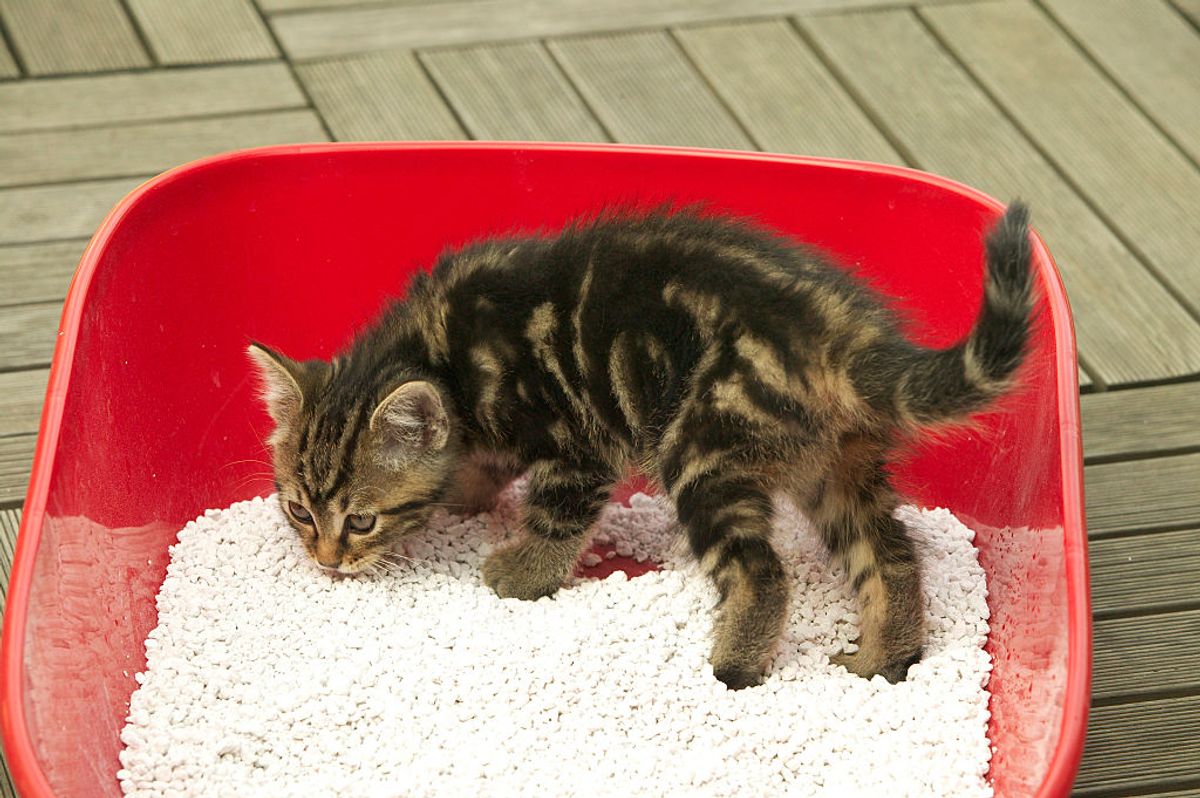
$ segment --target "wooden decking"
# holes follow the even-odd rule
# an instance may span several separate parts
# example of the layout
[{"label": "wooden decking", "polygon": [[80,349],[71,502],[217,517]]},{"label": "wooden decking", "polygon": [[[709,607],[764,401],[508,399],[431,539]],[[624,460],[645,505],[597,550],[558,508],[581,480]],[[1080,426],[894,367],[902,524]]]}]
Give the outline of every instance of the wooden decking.
[{"label": "wooden decking", "polygon": [[82,247],[105,212],[138,182],[172,165],[223,150],[284,142],[369,139],[542,139],[654,143],[769,150],[906,164],[959,179],[1002,198],[1026,197],[1060,267],[1072,300],[1080,350],[1096,644],[1094,707],[1077,796],[1200,796],[1200,239],[1200,0],[354,0],[0,0],[0,509],[0,575],[6,588],[12,538],[26,482],[61,302]]}]

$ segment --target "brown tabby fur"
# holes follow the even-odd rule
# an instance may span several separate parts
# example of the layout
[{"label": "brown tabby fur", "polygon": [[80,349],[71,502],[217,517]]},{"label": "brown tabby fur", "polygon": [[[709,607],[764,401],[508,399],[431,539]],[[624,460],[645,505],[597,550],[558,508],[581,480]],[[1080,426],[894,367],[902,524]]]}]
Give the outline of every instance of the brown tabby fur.
[{"label": "brown tabby fur", "polygon": [[[373,569],[399,537],[421,526],[438,502],[483,509],[515,474],[528,472],[524,540],[489,557],[483,578],[500,596],[533,599],[554,593],[575,565],[609,490],[631,462],[652,477],[673,500],[692,549],[720,592],[711,661],[716,677],[733,689],[758,683],[786,620],[788,580],[770,541],[774,494],[787,493],[808,513],[845,569],[862,606],[858,651],[838,658],[851,672],[898,681],[921,655],[924,637],[919,567],[903,524],[892,516],[897,503],[885,468],[899,445],[920,430],[966,419],[1007,389],[1027,349],[1032,299],[1026,210],[1015,203],[989,236],[984,306],[970,336],[947,350],[925,350],[904,340],[892,312],[863,284],[801,245],[737,221],[687,211],[612,215],[578,222],[556,235],[492,239],[445,255],[333,362],[295,362],[256,344],[251,347],[277,427],[272,439],[280,498],[312,513],[308,523],[288,512],[314,559],[344,573]],[[377,520],[373,530],[361,534],[347,526],[347,516]]]}]

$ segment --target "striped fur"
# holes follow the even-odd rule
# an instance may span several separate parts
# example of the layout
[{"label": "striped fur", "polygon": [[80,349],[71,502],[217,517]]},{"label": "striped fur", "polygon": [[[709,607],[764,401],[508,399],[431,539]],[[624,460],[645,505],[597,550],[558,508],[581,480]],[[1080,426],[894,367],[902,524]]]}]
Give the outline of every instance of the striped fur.
[{"label": "striped fur", "polygon": [[[720,591],[712,661],[716,676],[733,689],[758,683],[786,618],[787,580],[770,538],[774,495],[784,491],[806,509],[847,571],[862,605],[859,650],[838,660],[856,673],[900,680],[920,655],[924,638],[918,565],[904,527],[892,517],[897,502],[886,469],[901,442],[925,428],[963,421],[1008,389],[1028,347],[1032,296],[1027,211],[1015,203],[988,237],[984,306],[968,339],[945,350],[924,350],[901,337],[894,314],[865,286],[806,247],[740,222],[688,211],[604,216],[575,223],[554,236],[491,239],[445,255],[332,363],[296,362],[257,345],[250,348],[264,379],[266,401],[277,425],[272,441],[281,498],[312,514],[311,523],[290,517],[315,558],[344,572],[373,568],[397,538],[420,525],[438,502],[480,509],[516,474],[529,471],[524,541],[489,558],[483,577],[500,595],[531,599],[554,593],[575,563],[611,487],[631,462],[640,466],[673,499],[692,549]],[[375,529],[360,535],[346,520],[375,515]]]}]

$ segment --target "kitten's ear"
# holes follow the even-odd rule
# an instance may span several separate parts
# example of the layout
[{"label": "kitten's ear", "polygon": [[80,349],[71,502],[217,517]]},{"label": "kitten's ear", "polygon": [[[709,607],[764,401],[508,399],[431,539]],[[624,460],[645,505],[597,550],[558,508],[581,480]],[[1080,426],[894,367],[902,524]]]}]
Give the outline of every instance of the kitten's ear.
[{"label": "kitten's ear", "polygon": [[309,382],[306,366],[257,343],[251,343],[246,351],[257,368],[262,384],[262,397],[269,413],[279,428],[290,426],[297,420],[304,400],[304,385]]},{"label": "kitten's ear", "polygon": [[379,437],[381,456],[389,465],[400,465],[423,454],[439,451],[446,445],[449,435],[449,420],[440,395],[434,385],[424,381],[410,381],[393,390],[373,411],[369,424],[370,430]]}]

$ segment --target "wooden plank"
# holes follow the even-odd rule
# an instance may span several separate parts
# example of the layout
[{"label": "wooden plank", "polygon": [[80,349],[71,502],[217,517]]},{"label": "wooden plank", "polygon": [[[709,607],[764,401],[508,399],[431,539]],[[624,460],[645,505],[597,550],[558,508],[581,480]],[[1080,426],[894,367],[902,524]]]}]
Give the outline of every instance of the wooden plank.
[{"label": "wooden plank", "polygon": [[[342,8],[375,4],[380,4],[379,0],[258,0],[258,5],[265,11],[272,13],[305,10]],[[394,5],[406,4],[410,5],[431,4],[450,4],[460,2],[475,2],[479,0],[383,0]]]},{"label": "wooden plank", "polygon": [[1109,534],[1183,525],[1200,519],[1200,453],[1144,460],[1086,466],[1087,523],[1090,535],[1098,537]]},{"label": "wooden plank", "polygon": [[1200,225],[1196,224],[1195,199],[1200,196],[1200,172],[1072,45],[1039,9],[1023,3],[976,3],[925,8],[921,11],[955,52],[961,57],[1008,111],[1139,250],[1149,258],[1180,295],[1195,303],[1200,294],[1200,269],[1196,268],[1196,254],[1200,249]]},{"label": "wooden plank", "polygon": [[255,64],[98,76],[60,78],[0,84],[0,133],[60,127],[82,127],[121,122],[136,122],[184,117],[303,107],[308,103],[287,67],[281,64]]},{"label": "wooden plank", "polygon": [[397,52],[317,62],[297,67],[297,73],[307,88],[316,106],[337,140],[434,140],[463,138],[461,128],[411,53]]},{"label": "wooden plank", "polygon": [[859,96],[887,126],[918,167],[950,176],[1001,198],[1022,197],[1032,204],[1034,221],[1056,259],[1071,298],[1080,348],[1095,376],[1110,386],[1200,373],[1200,325],[1137,260],[1052,166],[953,60],[910,12],[898,11],[801,19],[801,26]]},{"label": "wooden plank", "polygon": [[444,93],[472,137],[480,139],[518,140],[605,141],[608,137],[540,43],[522,43],[425,52],[420,58]]},{"label": "wooden plank", "polygon": [[780,20],[683,29],[675,32],[680,43],[700,71],[762,148],[770,151],[903,164],[903,160],[787,22]]},{"label": "wooden plank", "polygon": [[1200,448],[1200,383],[1181,383],[1169,385],[1094,394],[1083,397],[1081,403],[1085,456],[1089,458],[1110,458],[1125,455],[1140,455]]},{"label": "wooden plank", "polygon": [[741,149],[753,149],[753,144],[705,84],[670,37],[664,32],[639,32],[557,40],[548,43],[549,48],[607,130],[620,142],[659,144]]},{"label": "wooden plank", "polygon": [[0,280],[6,288],[0,295],[0,306],[62,300],[68,287],[86,244],[86,240],[75,239],[66,241],[21,245],[0,246]]},{"label": "wooden plank", "polygon": [[1200,607],[1200,528],[1089,541],[1089,552],[1093,614],[1098,619],[1123,614],[1168,611]]},{"label": "wooden plank", "polygon": [[1075,795],[1130,795],[1144,788],[1162,787],[1164,783],[1200,777],[1200,735],[1194,733],[1200,721],[1200,695],[1130,704],[1092,708],[1085,749],[1075,786]]},{"label": "wooden plank", "polygon": [[192,160],[224,151],[273,144],[327,140],[324,131],[312,110],[304,109],[233,117],[153,123],[78,130],[7,134],[0,137],[0,185],[113,177],[153,173]]},{"label": "wooden plank", "polygon": [[1167,133],[1195,159],[1200,160],[1200,40],[1192,26],[1163,0],[1049,0],[1043,5],[1071,34],[1105,70]]},{"label": "wooden plank", "polygon": [[0,190],[0,244],[16,243],[89,236],[115,204],[141,182],[141,178],[96,181],[92,182]]},{"label": "wooden plank", "polygon": [[1078,380],[1081,391],[1093,387],[1093,382],[1090,376],[1082,367],[1078,367]]},{"label": "wooden plank", "polygon": [[31,435],[4,438],[0,438],[0,506],[9,506],[20,505],[24,499],[29,480],[33,454],[37,436]]},{"label": "wooden plank", "polygon": [[[15,551],[15,544],[20,523],[21,513],[19,508],[0,510],[0,614],[5,608],[13,558]],[[6,757],[0,756],[0,798],[16,798],[7,764]]]},{"label": "wooden plank", "polygon": [[0,370],[28,368],[49,365],[56,341],[56,334],[61,315],[61,304],[56,302],[8,307],[0,309]]},{"label": "wooden plank", "polygon": [[0,436],[37,433],[49,372],[47,368],[21,371],[0,372]]},{"label": "wooden plank", "polygon": [[0,37],[0,79],[19,77],[19,70],[15,61],[4,40]]},{"label": "wooden plank", "polygon": [[156,58],[162,64],[193,64],[273,58],[279,54],[268,30],[250,0],[127,0],[131,12],[139,23]]},{"label": "wooden plank", "polygon": [[1200,28],[1200,0],[1174,0],[1175,4],[1184,15],[1191,20],[1192,24]]},{"label": "wooden plank", "polygon": [[28,71],[34,75],[98,71],[149,66],[151,62],[144,50],[131,23],[117,0],[0,0],[0,14],[4,19],[13,43]]},{"label": "wooden plank", "polygon": [[20,508],[0,509],[0,612],[6,605],[7,591],[11,574],[11,567],[15,551],[15,544],[20,524],[21,514]]},{"label": "wooden plank", "polygon": [[23,502],[30,475],[33,453],[36,441],[36,435],[23,435],[4,438],[0,438],[0,506],[18,505]]},{"label": "wooden plank", "polygon": [[1200,609],[1180,612],[1097,621],[1093,627],[1093,701],[1106,702],[1200,690]]},{"label": "wooden plank", "polygon": [[[427,2],[365,6],[358,8],[307,11],[272,16],[272,24],[286,52],[295,59],[311,59],[377,50],[447,46],[612,31],[635,28],[652,28],[703,22],[888,5],[895,0],[741,0],[733,5],[724,0],[605,0],[469,0],[457,2]],[[950,0],[925,0],[929,2],[946,2]]]}]

